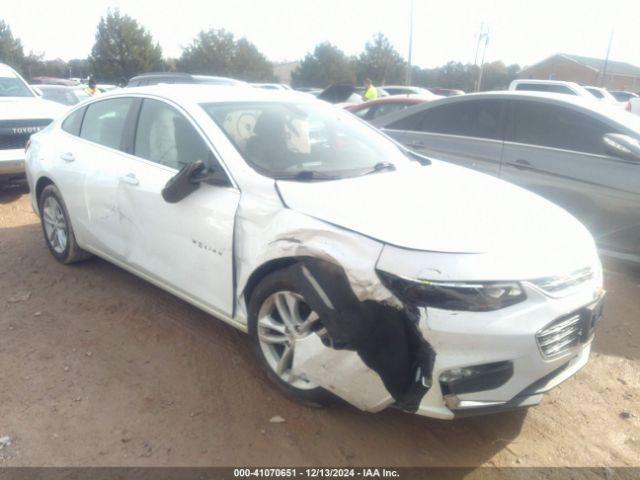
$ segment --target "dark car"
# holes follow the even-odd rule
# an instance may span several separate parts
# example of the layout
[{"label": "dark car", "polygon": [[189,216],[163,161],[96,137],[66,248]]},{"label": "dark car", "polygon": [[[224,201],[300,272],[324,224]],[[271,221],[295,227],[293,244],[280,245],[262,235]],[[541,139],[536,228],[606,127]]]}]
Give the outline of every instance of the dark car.
[{"label": "dark car", "polygon": [[524,91],[520,92],[492,92],[451,97],[431,102],[374,120],[372,124],[408,147],[422,154],[478,170],[517,184],[542,196],[561,206],[574,215],[591,231],[602,252],[623,259],[640,262],[640,118],[592,98],[541,92]]},{"label": "dark car", "polygon": [[396,96],[391,96],[369,101],[364,103],[352,105],[348,105],[344,108],[357,116],[365,120],[369,121],[382,116],[397,112],[406,108],[429,101],[431,99],[415,95],[400,95]]},{"label": "dark car", "polygon": [[238,86],[243,85],[248,85],[247,83],[227,77],[200,75],[193,75],[185,73],[163,72],[159,73],[148,73],[133,77],[128,82],[127,87],[135,87],[162,84],[206,84]]}]

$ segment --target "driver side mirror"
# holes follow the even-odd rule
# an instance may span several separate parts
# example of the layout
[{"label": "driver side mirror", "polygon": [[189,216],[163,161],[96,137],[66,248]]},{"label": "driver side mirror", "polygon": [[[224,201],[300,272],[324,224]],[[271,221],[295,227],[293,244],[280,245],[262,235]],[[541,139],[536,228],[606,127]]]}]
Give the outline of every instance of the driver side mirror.
[{"label": "driver side mirror", "polygon": [[628,135],[610,133],[603,136],[603,140],[605,149],[609,154],[619,158],[636,162],[640,162],[640,141]]},{"label": "driver side mirror", "polygon": [[198,189],[201,183],[207,183],[211,185],[216,185],[225,186],[229,184],[225,174],[220,170],[215,170],[207,169],[205,162],[201,160],[197,160],[185,166],[173,177],[166,184],[161,193],[164,200],[169,203],[177,203]]}]

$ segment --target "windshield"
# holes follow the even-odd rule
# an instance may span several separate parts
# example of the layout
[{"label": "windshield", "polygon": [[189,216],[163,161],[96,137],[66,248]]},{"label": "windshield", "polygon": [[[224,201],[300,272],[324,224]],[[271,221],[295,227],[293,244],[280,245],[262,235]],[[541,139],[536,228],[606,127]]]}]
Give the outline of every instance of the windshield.
[{"label": "windshield", "polygon": [[29,88],[19,79],[16,77],[0,77],[0,97],[30,97],[34,95]]},{"label": "windshield", "polygon": [[49,100],[66,105],[74,105],[87,98],[89,98],[89,94],[83,89],[76,89],[64,87],[58,87],[40,86],[40,88],[43,93],[43,99]]},{"label": "windshield", "polygon": [[246,161],[259,172],[273,178],[342,178],[391,169],[410,161],[396,144],[355,118],[349,113],[328,105],[304,103],[252,102],[216,103],[201,105],[226,134]]}]

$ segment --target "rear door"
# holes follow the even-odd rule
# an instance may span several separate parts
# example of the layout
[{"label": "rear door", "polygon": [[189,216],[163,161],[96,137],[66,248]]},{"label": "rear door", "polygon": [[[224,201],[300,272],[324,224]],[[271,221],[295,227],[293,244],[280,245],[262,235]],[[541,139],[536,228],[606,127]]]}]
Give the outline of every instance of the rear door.
[{"label": "rear door", "polygon": [[82,244],[115,258],[120,258],[124,248],[121,232],[121,212],[117,203],[117,191],[122,175],[126,170],[129,159],[123,150],[126,136],[125,125],[137,100],[131,97],[119,97],[94,102],[70,115],[62,124],[61,141],[55,147],[59,150],[55,154],[60,173],[55,180],[59,185],[63,195],[79,240]]},{"label": "rear door", "polygon": [[506,101],[502,99],[465,99],[446,103],[427,108],[388,126],[385,131],[409,148],[422,154],[494,175],[499,174],[503,138]]},{"label": "rear door", "polygon": [[123,227],[126,247],[124,258],[127,264],[158,282],[171,288],[194,303],[228,316],[233,315],[233,235],[235,215],[240,196],[240,192],[229,183],[225,186],[202,183],[196,191],[177,203],[170,204],[163,200],[161,193],[166,184],[180,169],[196,160],[204,160],[211,168],[222,169],[201,131],[185,112],[175,106],[156,99],[145,98],[140,109],[132,152],[133,156],[125,175],[128,180],[118,191],[118,203],[126,223]]},{"label": "rear door", "polygon": [[511,100],[509,107],[509,126],[507,130],[503,154],[502,178],[522,186],[545,197],[564,208],[577,217],[591,231],[602,248],[622,253],[640,254],[640,164],[611,156],[604,149],[603,136],[608,133],[628,133],[606,119],[581,109],[541,101],[525,100]]}]

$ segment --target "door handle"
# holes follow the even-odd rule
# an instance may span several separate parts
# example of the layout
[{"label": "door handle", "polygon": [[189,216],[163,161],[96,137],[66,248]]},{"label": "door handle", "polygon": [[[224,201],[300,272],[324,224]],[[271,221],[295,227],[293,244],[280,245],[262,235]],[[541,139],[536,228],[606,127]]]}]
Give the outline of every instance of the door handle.
[{"label": "door handle", "polygon": [[75,157],[73,153],[71,152],[66,152],[62,154],[61,153],[60,157],[63,161],[68,162],[73,162],[75,159]]},{"label": "door handle", "polygon": [[121,181],[130,185],[136,186],[139,185],[139,181],[134,173],[128,173],[126,174],[121,176],[120,179]]},{"label": "door handle", "polygon": [[528,160],[521,159],[517,159],[514,164],[515,168],[522,170],[524,170],[530,168],[531,166],[530,162],[526,161]]},{"label": "door handle", "polygon": [[412,148],[425,148],[426,146],[426,144],[424,142],[420,141],[413,141],[415,142],[410,142],[406,144],[407,147]]}]

